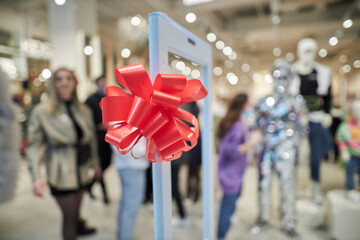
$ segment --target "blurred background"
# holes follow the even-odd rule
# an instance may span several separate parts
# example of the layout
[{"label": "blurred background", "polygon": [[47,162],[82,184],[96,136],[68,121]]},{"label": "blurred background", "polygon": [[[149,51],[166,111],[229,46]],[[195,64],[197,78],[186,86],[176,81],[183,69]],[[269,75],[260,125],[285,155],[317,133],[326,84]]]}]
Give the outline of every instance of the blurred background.
[{"label": "blurred background", "polygon": [[[333,105],[345,112],[351,99],[360,98],[360,1],[354,0],[149,0],[0,0],[0,66],[10,81],[10,91],[12,98],[21,110],[18,118],[25,134],[29,115],[34,105],[47,99],[46,89],[53,70],[61,66],[67,66],[74,70],[79,80],[78,95],[83,102],[95,89],[94,79],[103,74],[108,85],[115,85],[114,68],[138,62],[148,70],[149,63],[148,36],[148,13],[161,11],[211,45],[213,49],[213,112],[216,120],[225,114],[227,103],[237,93],[246,92],[253,103],[274,90],[270,71],[276,58],[285,58],[293,64],[297,59],[297,44],[301,39],[310,37],[316,40],[318,45],[316,61],[329,67],[332,73],[332,85]],[[59,239],[59,213],[50,195],[41,201],[31,195],[30,179],[25,162],[21,160],[15,199],[5,205],[0,205],[0,239]],[[246,235],[247,230],[255,220],[258,212],[256,201],[257,191],[257,164],[253,161],[246,175],[245,187],[234,222],[238,227],[232,228],[228,239],[287,239],[277,230],[272,228],[267,236],[250,237]],[[105,178],[109,183],[111,204],[106,206],[85,196],[83,209],[90,222],[99,228],[99,233],[89,239],[115,239],[117,200],[121,192],[115,170],[111,169]],[[322,190],[326,192],[331,189],[344,189],[345,174],[332,151],[321,170],[323,174]],[[193,225],[188,229],[174,228],[174,239],[200,239],[202,235],[201,214],[201,202],[194,204],[190,201],[185,201]],[[136,239],[153,239],[153,213],[150,205],[141,209]],[[197,64],[176,57],[171,57],[169,67],[175,73],[181,73],[190,78],[202,78]],[[308,165],[307,160],[298,167],[298,198],[305,198],[311,195]],[[300,234],[304,235],[303,239],[330,239],[329,224],[325,219],[318,229],[300,225]],[[277,181],[274,186],[274,226],[280,226],[278,207],[279,191]],[[23,139],[21,153],[25,155],[27,139]],[[187,173],[183,168],[179,176],[186,181]],[[216,205],[221,194],[217,186]],[[304,146],[304,155],[307,159],[308,146]],[[185,191],[185,183],[181,183],[181,191]],[[330,212],[325,210],[325,218]],[[101,190],[96,188],[95,194]]]}]

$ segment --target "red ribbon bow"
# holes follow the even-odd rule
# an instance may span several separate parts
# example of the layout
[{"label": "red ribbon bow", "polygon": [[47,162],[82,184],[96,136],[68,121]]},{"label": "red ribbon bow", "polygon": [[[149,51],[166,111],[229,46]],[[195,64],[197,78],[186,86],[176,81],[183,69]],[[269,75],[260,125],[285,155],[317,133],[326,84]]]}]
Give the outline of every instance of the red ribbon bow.
[{"label": "red ribbon bow", "polygon": [[[112,125],[108,130],[104,140],[117,147],[121,154],[126,154],[133,148],[139,139],[143,136],[147,139],[147,149],[148,159],[152,162],[170,161],[179,158],[183,151],[189,151],[197,144],[197,140],[199,136],[198,122],[195,116],[188,112],[179,108],[180,105],[201,99],[207,95],[207,91],[199,80],[195,79],[187,80],[184,75],[158,74],[153,86],[146,71],[141,64],[135,64],[115,69],[116,80],[126,89],[133,94],[126,93],[122,88],[115,86],[106,87],[106,92],[107,96],[103,98],[100,104],[103,114],[103,123],[106,125]],[[184,121],[193,124],[190,128]]]}]

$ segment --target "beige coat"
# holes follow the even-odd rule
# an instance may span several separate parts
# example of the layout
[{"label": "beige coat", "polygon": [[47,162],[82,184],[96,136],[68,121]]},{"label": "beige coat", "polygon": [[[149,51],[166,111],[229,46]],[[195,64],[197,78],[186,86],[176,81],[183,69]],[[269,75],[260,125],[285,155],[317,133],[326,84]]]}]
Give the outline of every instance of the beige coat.
[{"label": "beige coat", "polygon": [[85,185],[91,181],[90,169],[99,165],[97,150],[97,146],[95,134],[95,129],[90,109],[84,105],[80,108],[75,104],[71,104],[70,108],[75,120],[83,132],[83,136],[79,143],[84,144],[90,144],[91,150],[91,156],[88,162],[80,166],[77,166],[77,153],[75,145],[77,141],[76,130],[68,114],[64,103],[60,103],[54,114],[48,113],[45,104],[40,104],[35,107],[31,115],[28,128],[28,135],[29,143],[26,156],[33,181],[42,178],[40,171],[40,161],[42,158],[43,146],[46,145],[45,158],[45,162],[47,173],[48,182],[53,186],[61,190],[74,189],[79,188],[77,171],[79,167],[79,177],[81,185]]}]

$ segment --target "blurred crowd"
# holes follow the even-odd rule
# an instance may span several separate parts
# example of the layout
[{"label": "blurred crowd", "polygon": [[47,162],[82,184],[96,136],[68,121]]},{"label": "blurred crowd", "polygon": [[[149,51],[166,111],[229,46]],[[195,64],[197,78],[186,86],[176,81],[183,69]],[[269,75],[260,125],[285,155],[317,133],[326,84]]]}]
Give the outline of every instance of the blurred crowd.
[{"label": "blurred crowd", "polygon": [[[216,127],[218,166],[217,178],[223,194],[219,208],[217,232],[218,239],[224,239],[231,225],[231,219],[236,209],[236,202],[241,195],[244,175],[252,152],[258,161],[259,177],[259,217],[249,231],[250,235],[258,234],[270,222],[270,194],[272,173],[276,172],[279,177],[282,200],[281,206],[283,231],[292,239],[301,239],[296,230],[295,201],[295,171],[298,161],[300,139],[309,138],[311,156],[310,161],[311,178],[313,182],[313,202],[319,205],[323,204],[322,194],[319,188],[321,159],[329,159],[329,154],[334,150],[335,160],[341,159],[345,166],[347,195],[350,201],[360,203],[360,196],[355,190],[354,176],[360,166],[360,101],[353,100],[345,110],[331,104],[331,85],[329,69],[313,61],[317,43],[311,39],[303,39],[298,46],[299,61],[292,67],[286,60],[280,59],[274,65],[271,74],[275,84],[272,93],[252,104],[247,94],[240,93],[228,102],[227,112]],[[120,177],[122,194],[119,204],[117,232],[117,239],[124,240],[133,239],[136,217],[142,204],[152,202],[152,176],[150,163],[146,158],[146,139],[142,138],[130,153],[122,155],[114,146],[110,146],[104,139],[109,126],[103,125],[102,114],[99,104],[105,95],[106,80],[104,75],[94,80],[97,90],[82,103],[77,96],[77,77],[71,69],[60,68],[53,72],[44,100],[33,96],[33,105],[25,107],[19,105],[20,101],[9,94],[9,82],[4,74],[0,72],[0,147],[1,151],[0,164],[0,203],[10,200],[15,189],[17,166],[21,155],[26,159],[32,179],[32,190],[36,196],[43,197],[48,188],[62,213],[62,238],[68,240],[75,239],[79,235],[96,234],[96,229],[87,225],[86,220],[79,215],[83,194],[89,194],[90,198],[95,198],[91,187],[99,182],[103,193],[103,201],[105,205],[111,201],[104,177],[109,166],[113,163]],[[186,196],[195,203],[199,202],[201,195],[201,134],[197,146],[191,151],[183,154],[181,158],[171,163],[172,196],[179,216],[173,218],[173,224],[180,227],[189,227],[191,223],[183,203],[183,197],[179,188],[180,182],[179,171],[186,164],[188,172]],[[198,117],[201,113],[198,104],[194,102],[181,107]],[[43,160],[46,168],[46,177],[41,173],[40,166]]]}]

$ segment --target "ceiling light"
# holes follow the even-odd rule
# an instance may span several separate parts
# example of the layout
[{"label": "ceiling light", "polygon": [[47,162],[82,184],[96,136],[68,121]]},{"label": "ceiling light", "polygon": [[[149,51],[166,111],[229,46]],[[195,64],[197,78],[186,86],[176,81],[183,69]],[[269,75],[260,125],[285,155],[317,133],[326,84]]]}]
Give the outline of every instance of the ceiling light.
[{"label": "ceiling light", "polygon": [[229,59],[234,61],[235,60],[237,59],[237,54],[234,52],[232,52],[228,57]]},{"label": "ceiling light", "polygon": [[182,0],[182,1],[185,6],[189,6],[199,4],[214,1],[212,0]]},{"label": "ceiling light", "polygon": [[343,66],[343,68],[342,68],[344,73],[349,73],[351,70],[351,66],[347,64],[348,65]]},{"label": "ceiling light", "polygon": [[272,83],[273,81],[273,80],[270,74],[266,74],[265,77],[265,81],[268,83]]},{"label": "ceiling light", "polygon": [[133,26],[138,26],[139,25],[141,21],[140,17],[136,16],[134,16],[133,18],[132,16],[131,23]]},{"label": "ceiling light", "polygon": [[193,13],[187,13],[185,17],[185,20],[190,23],[191,23],[195,22],[197,18],[195,14]]},{"label": "ceiling light", "polygon": [[281,49],[279,48],[274,48],[273,51],[273,55],[277,57],[279,57],[281,54]]},{"label": "ceiling light", "polygon": [[207,40],[210,42],[215,42],[217,38],[215,34],[211,32],[207,34]]},{"label": "ceiling light", "polygon": [[245,63],[241,65],[241,70],[244,72],[249,72],[250,70],[250,65],[246,63]]},{"label": "ceiling light", "polygon": [[350,19],[348,19],[343,22],[343,27],[345,28],[349,28],[353,25],[353,21]]},{"label": "ceiling light", "polygon": [[217,41],[215,45],[218,50],[222,50],[225,46],[225,43],[223,41],[219,40],[220,41]]},{"label": "ceiling light", "polygon": [[294,54],[289,52],[289,53],[286,54],[285,57],[289,62],[292,62],[295,58]]},{"label": "ceiling light", "polygon": [[124,48],[121,52],[121,56],[124,58],[126,58],[130,57],[131,53],[131,52],[128,48]]},{"label": "ceiling light", "polygon": [[332,46],[334,46],[338,44],[338,38],[336,37],[331,37],[329,40],[329,44]]},{"label": "ceiling light", "polygon": [[236,85],[238,82],[238,77],[236,75],[233,75],[229,76],[228,80],[231,85]]},{"label": "ceiling light", "polygon": [[199,70],[193,70],[191,73],[191,77],[196,79],[200,78],[201,75]]},{"label": "ceiling light", "polygon": [[224,66],[229,69],[233,67],[233,62],[231,60],[227,60],[224,62]]},{"label": "ceiling light", "polygon": [[191,71],[192,70],[188,67],[186,67],[182,70],[182,74],[186,76],[190,75]]},{"label": "ceiling light", "polygon": [[219,76],[222,74],[222,69],[219,67],[215,67],[213,70],[214,75]]},{"label": "ceiling light", "polygon": [[55,3],[60,6],[65,4],[66,2],[66,0],[55,0]]},{"label": "ceiling light", "polygon": [[176,69],[180,71],[182,71],[185,67],[185,63],[181,61],[178,61],[176,64]]},{"label": "ceiling light", "polygon": [[326,57],[328,53],[326,49],[320,49],[318,54],[320,54],[318,55],[322,58]]},{"label": "ceiling light", "polygon": [[274,15],[271,19],[272,23],[277,25],[280,24],[281,20],[281,19],[278,15]]},{"label": "ceiling light", "polygon": [[347,56],[346,55],[342,55],[339,57],[339,61],[342,63],[346,63],[347,61]]},{"label": "ceiling light", "polygon": [[229,56],[232,52],[232,48],[228,46],[227,46],[222,49],[224,50],[222,50],[224,55]]},{"label": "ceiling light", "polygon": [[262,78],[262,77],[259,73],[255,72],[252,74],[252,77],[253,81],[258,82],[260,82]]},{"label": "ceiling light", "polygon": [[51,72],[49,69],[43,69],[43,70],[41,74],[44,79],[46,79],[50,78],[52,73]]},{"label": "ceiling light", "polygon": [[230,73],[227,73],[226,77],[228,80],[230,76],[234,75],[234,73],[233,72],[228,72]]},{"label": "ceiling light", "polygon": [[84,49],[84,54],[88,56],[92,54],[93,52],[93,47],[88,45],[89,46],[85,46]]},{"label": "ceiling light", "polygon": [[355,60],[353,64],[354,68],[360,68],[360,60]]}]

